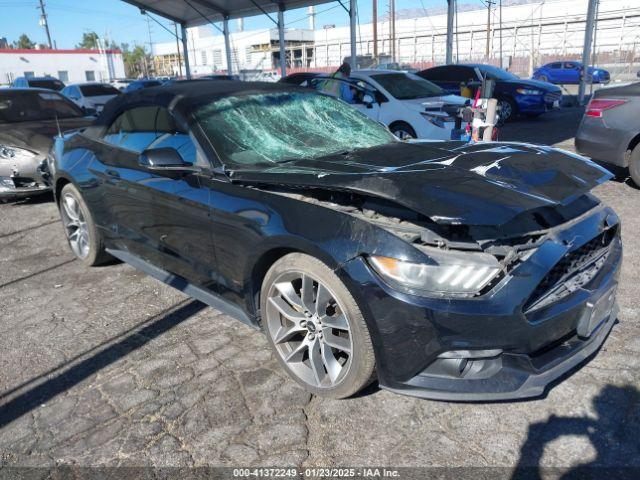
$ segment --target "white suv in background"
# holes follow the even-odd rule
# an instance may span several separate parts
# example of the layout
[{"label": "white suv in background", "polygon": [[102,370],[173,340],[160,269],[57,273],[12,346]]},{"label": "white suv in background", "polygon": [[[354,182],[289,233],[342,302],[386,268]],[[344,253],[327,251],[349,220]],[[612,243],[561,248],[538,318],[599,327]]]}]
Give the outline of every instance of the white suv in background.
[{"label": "white suv in background", "polygon": [[309,81],[310,86],[322,91],[326,81],[347,82],[355,93],[353,106],[371,118],[384,124],[397,136],[402,139],[414,138],[436,140],[451,140],[451,133],[455,126],[454,120],[448,112],[466,104],[469,100],[463,97],[449,94],[438,86],[411,73],[391,70],[372,70],[353,71],[348,81],[336,78],[330,79],[326,76],[319,76]]},{"label": "white suv in background", "polygon": [[105,103],[121,94],[119,90],[107,83],[85,83],[81,84],[73,84],[67,86],[60,92],[76,104],[86,113],[99,113],[103,108]]}]

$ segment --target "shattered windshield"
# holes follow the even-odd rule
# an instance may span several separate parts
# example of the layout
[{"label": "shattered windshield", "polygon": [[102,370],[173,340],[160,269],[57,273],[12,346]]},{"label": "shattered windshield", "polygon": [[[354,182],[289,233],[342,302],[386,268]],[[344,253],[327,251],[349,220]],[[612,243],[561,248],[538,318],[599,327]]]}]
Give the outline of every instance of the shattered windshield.
[{"label": "shattered windshield", "polygon": [[290,92],[279,92],[228,97],[197,106],[194,111],[196,118],[224,163],[239,166],[280,163],[295,160],[309,159],[385,145],[396,141],[395,137],[383,126],[371,120],[349,105],[327,96],[314,93]]}]

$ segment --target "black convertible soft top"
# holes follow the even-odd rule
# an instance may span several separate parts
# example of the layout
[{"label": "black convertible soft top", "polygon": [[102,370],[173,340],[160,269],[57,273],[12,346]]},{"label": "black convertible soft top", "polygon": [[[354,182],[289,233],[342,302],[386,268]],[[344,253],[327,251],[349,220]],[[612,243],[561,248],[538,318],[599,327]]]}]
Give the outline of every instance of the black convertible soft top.
[{"label": "black convertible soft top", "polygon": [[248,94],[259,94],[263,93],[301,91],[308,93],[313,91],[311,90],[281,83],[259,82],[249,82],[229,80],[195,80],[174,81],[160,86],[141,89],[121,95],[108,102],[103,110],[94,123],[95,126],[104,126],[111,123],[112,119],[128,106],[143,105],[155,105],[170,108],[187,108],[191,105],[200,103],[204,100],[215,100],[229,96]]}]

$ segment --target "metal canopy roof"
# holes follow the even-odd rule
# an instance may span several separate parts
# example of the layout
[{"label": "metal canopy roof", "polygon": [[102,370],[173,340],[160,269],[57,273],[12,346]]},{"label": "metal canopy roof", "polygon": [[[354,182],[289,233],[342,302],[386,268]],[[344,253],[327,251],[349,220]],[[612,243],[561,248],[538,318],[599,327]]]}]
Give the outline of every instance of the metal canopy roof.
[{"label": "metal canopy roof", "polygon": [[332,2],[336,0],[124,0],[124,1],[148,12],[154,13],[189,27],[204,25],[210,21],[215,22],[223,21],[225,17],[231,19],[277,12],[280,8],[287,10]]}]

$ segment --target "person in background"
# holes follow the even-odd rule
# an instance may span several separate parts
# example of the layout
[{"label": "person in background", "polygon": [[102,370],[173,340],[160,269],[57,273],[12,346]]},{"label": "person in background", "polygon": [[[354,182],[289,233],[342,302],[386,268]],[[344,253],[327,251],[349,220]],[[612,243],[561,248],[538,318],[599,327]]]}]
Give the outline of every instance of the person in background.
[{"label": "person in background", "polygon": [[[329,80],[325,81],[321,91],[325,92],[341,99],[348,103],[352,104],[356,103],[355,100],[353,90],[347,81],[333,81]],[[351,73],[351,67],[348,62],[344,62],[331,77],[331,79],[335,79],[348,80]]]}]

